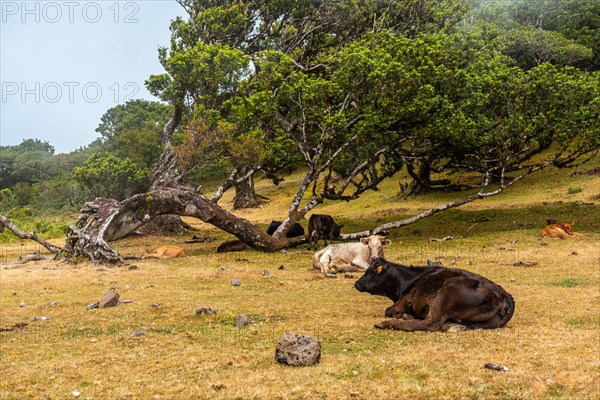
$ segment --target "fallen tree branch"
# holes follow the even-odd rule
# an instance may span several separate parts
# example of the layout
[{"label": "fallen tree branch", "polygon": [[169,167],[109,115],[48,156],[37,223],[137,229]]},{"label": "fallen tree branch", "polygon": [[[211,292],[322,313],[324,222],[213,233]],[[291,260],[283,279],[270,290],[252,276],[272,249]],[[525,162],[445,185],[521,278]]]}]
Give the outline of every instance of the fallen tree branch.
[{"label": "fallen tree branch", "polygon": [[11,262],[0,263],[1,266],[15,265],[24,264],[31,261],[36,261],[47,260],[50,258],[43,256],[40,255],[39,252],[34,252],[36,253],[28,254],[24,255],[20,257],[17,261]]},{"label": "fallen tree branch", "polygon": [[442,238],[437,238],[432,237],[427,241],[432,242],[443,242],[452,240],[462,238],[462,236],[446,236]]},{"label": "fallen tree branch", "polygon": [[11,222],[6,216],[0,215],[0,233],[4,232],[4,228],[9,229],[13,234],[22,239],[27,239],[36,241],[47,249],[52,253],[58,253],[63,249],[46,241],[33,232],[26,233],[18,227]]},{"label": "fallen tree branch", "polygon": [[502,185],[496,189],[489,192],[484,192],[490,181],[490,175],[489,170],[486,174],[481,185],[480,190],[476,193],[459,200],[452,202],[427,210],[409,218],[397,221],[390,222],[379,226],[372,230],[363,231],[349,234],[344,234],[340,235],[340,240],[353,240],[368,236],[372,234],[378,234],[385,230],[399,228],[413,223],[437,213],[445,210],[462,206],[473,201],[497,195],[525,177],[556,162],[556,160],[551,160],[531,167],[510,181]]},{"label": "fallen tree branch", "polygon": [[135,195],[121,202],[110,199],[97,199],[93,202],[86,203],[77,222],[69,227],[63,256],[74,259],[85,258],[95,263],[121,264],[124,258],[107,243],[119,239],[160,215],[171,214],[194,217],[237,236],[243,242],[256,249],[264,251],[276,251],[288,246],[289,242],[285,239],[274,238],[252,223],[225,210],[201,194],[192,191],[169,188]]}]

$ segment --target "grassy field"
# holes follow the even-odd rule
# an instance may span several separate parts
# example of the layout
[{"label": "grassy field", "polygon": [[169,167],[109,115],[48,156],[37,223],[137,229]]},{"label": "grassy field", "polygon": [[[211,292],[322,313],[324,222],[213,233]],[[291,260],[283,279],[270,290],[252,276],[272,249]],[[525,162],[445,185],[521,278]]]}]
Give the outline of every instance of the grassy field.
[{"label": "grassy field", "polygon": [[[70,399],[76,390],[82,399],[562,399],[592,399],[600,396],[600,177],[566,171],[550,170],[529,178],[502,195],[439,214],[390,233],[393,242],[385,256],[392,261],[418,265],[430,258],[484,275],[504,287],[516,300],[516,314],[506,327],[497,330],[450,333],[410,333],[374,330],[390,300],[357,292],[353,287],[354,279],[326,278],[311,269],[312,254],[305,247],[271,254],[250,251],[217,255],[217,244],[233,237],[199,221],[187,220],[198,230],[192,234],[216,238],[212,243],[183,244],[188,237],[147,237],[122,240],[113,244],[124,254],[140,254],[150,245],[171,243],[183,246],[188,256],[179,259],[136,261],[138,268],[73,265],[51,261],[0,267],[0,329],[25,321],[26,327],[0,333],[0,399]],[[343,232],[371,228],[383,222],[410,215],[458,197],[460,193],[433,194],[403,200],[397,195],[400,176],[354,203],[327,203],[317,211],[333,215],[345,225]],[[322,363],[306,368],[286,367],[275,362],[274,353],[277,337],[285,331],[316,335],[322,342]],[[257,181],[258,191],[272,200],[261,208],[241,211],[240,215],[264,225],[285,215],[298,176],[291,176],[277,188],[264,181]],[[565,240],[543,239],[538,235],[547,218],[576,222],[576,229],[587,237]],[[133,300],[113,308],[86,310],[87,305],[99,300],[109,287],[115,287],[123,300]],[[11,261],[33,244],[2,246],[3,260]],[[234,328],[233,317],[245,313],[252,322],[245,328]],[[487,362],[508,366],[509,372],[498,372],[482,368]],[[194,315],[198,307],[214,307],[218,315]],[[449,242],[428,242],[429,237],[462,236]],[[231,286],[231,279],[240,279],[240,287]],[[231,194],[222,203],[230,206]],[[44,315],[50,320],[33,320]]]}]

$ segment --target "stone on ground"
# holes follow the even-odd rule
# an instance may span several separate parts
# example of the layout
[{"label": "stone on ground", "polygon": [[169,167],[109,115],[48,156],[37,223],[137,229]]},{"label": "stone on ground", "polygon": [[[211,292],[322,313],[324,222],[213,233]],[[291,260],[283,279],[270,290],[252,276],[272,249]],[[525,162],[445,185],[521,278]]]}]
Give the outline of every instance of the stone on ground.
[{"label": "stone on ground", "polygon": [[321,354],[321,345],[319,340],[315,336],[295,334],[296,333],[286,332],[279,337],[276,347],[275,357],[277,362],[293,366],[310,366],[320,362]]},{"label": "stone on ground", "polygon": [[113,307],[119,304],[119,299],[120,295],[116,292],[114,288],[110,288],[107,292],[98,303],[98,308],[102,308]]}]

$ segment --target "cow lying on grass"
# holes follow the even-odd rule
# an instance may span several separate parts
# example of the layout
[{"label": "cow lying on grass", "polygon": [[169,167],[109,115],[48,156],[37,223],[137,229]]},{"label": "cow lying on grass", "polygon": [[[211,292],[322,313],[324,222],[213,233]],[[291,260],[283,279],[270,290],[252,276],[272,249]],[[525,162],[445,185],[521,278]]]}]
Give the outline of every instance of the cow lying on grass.
[{"label": "cow lying on grass", "polygon": [[185,255],[183,249],[177,246],[171,245],[162,245],[151,249],[146,250],[144,254],[140,257],[143,259],[155,258],[154,259],[168,258],[172,258],[181,257]]},{"label": "cow lying on grass", "polygon": [[383,247],[391,244],[390,240],[378,235],[372,235],[366,238],[362,238],[360,242],[354,243],[350,243],[332,244],[316,252],[313,258],[313,267],[319,270],[323,273],[331,273],[361,271],[365,271],[369,266],[372,258],[379,257],[384,257],[384,251]]},{"label": "cow lying on grass", "polygon": [[573,227],[575,223],[571,222],[572,223],[558,223],[550,224],[544,228],[541,232],[541,237],[558,238],[563,239],[571,237],[580,237],[585,235],[575,232]]},{"label": "cow lying on grass", "polygon": [[380,258],[375,258],[366,272],[354,285],[357,290],[375,295],[386,296],[395,303],[385,310],[385,317],[392,318],[375,324],[376,328],[388,328],[407,331],[441,331],[461,329],[490,329],[502,327],[512,318],[515,306],[513,298],[503,288],[484,277],[462,269],[439,267],[410,267],[392,263]]}]

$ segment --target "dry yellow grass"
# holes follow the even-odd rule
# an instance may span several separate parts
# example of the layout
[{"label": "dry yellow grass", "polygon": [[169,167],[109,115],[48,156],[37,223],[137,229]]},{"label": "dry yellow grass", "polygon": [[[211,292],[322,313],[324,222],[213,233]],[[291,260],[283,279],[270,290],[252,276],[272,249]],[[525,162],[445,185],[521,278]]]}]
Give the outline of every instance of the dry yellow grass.
[{"label": "dry yellow grass", "polygon": [[[560,187],[545,189],[554,171],[543,178],[532,179],[503,196],[470,205],[464,212],[450,213],[394,232],[387,259],[421,265],[429,257],[482,274],[506,288],[516,299],[516,314],[504,329],[450,333],[411,333],[375,330],[372,324],[382,319],[388,300],[355,291],[352,279],[326,279],[310,268],[312,253],[299,248],[267,255],[254,251],[216,255],[217,244],[231,237],[203,223],[190,220],[199,230],[196,235],[217,237],[215,243],[181,244],[187,238],[133,238],[114,243],[122,252],[138,254],[151,245],[176,242],[188,255],[180,259],[136,261],[137,271],[124,266],[108,268],[84,264],[74,266],[50,261],[0,267],[0,328],[27,321],[28,327],[0,333],[0,399],[69,399],[78,390],[81,399],[479,399],[599,398],[600,394],[600,240],[598,217],[596,206],[548,206],[548,217],[575,218],[586,237],[570,240],[542,240],[539,234],[544,214],[540,209],[542,201],[588,201],[600,191],[600,180],[596,177],[560,175]],[[396,197],[397,183],[392,183],[353,204],[329,203],[318,211],[335,215],[352,227],[374,227],[377,220],[412,213],[456,194],[424,196],[403,202]],[[317,335],[321,339],[323,353],[320,365],[304,368],[285,367],[274,362],[276,338],[285,331]],[[293,187],[293,178],[277,189],[260,180],[256,187],[273,200],[261,209],[240,212],[244,217],[265,224],[284,215]],[[98,300],[109,287],[116,287],[122,298],[134,301],[114,308],[86,310],[87,305]],[[440,243],[426,243],[427,236],[462,235],[463,239]],[[237,330],[233,325],[234,315],[248,314],[252,325]],[[195,316],[195,308],[211,306],[220,312],[215,316]],[[488,362],[508,366],[509,372],[497,372],[482,368]],[[473,226],[473,215],[492,215],[492,220]],[[583,187],[582,193],[567,195],[570,186]],[[242,281],[239,287],[230,286],[232,278]],[[33,321],[35,316],[52,317],[47,321]],[[138,331],[145,334],[137,339],[131,335]],[[520,261],[533,266],[513,266]],[[261,275],[264,269],[271,271],[268,277]]]}]

